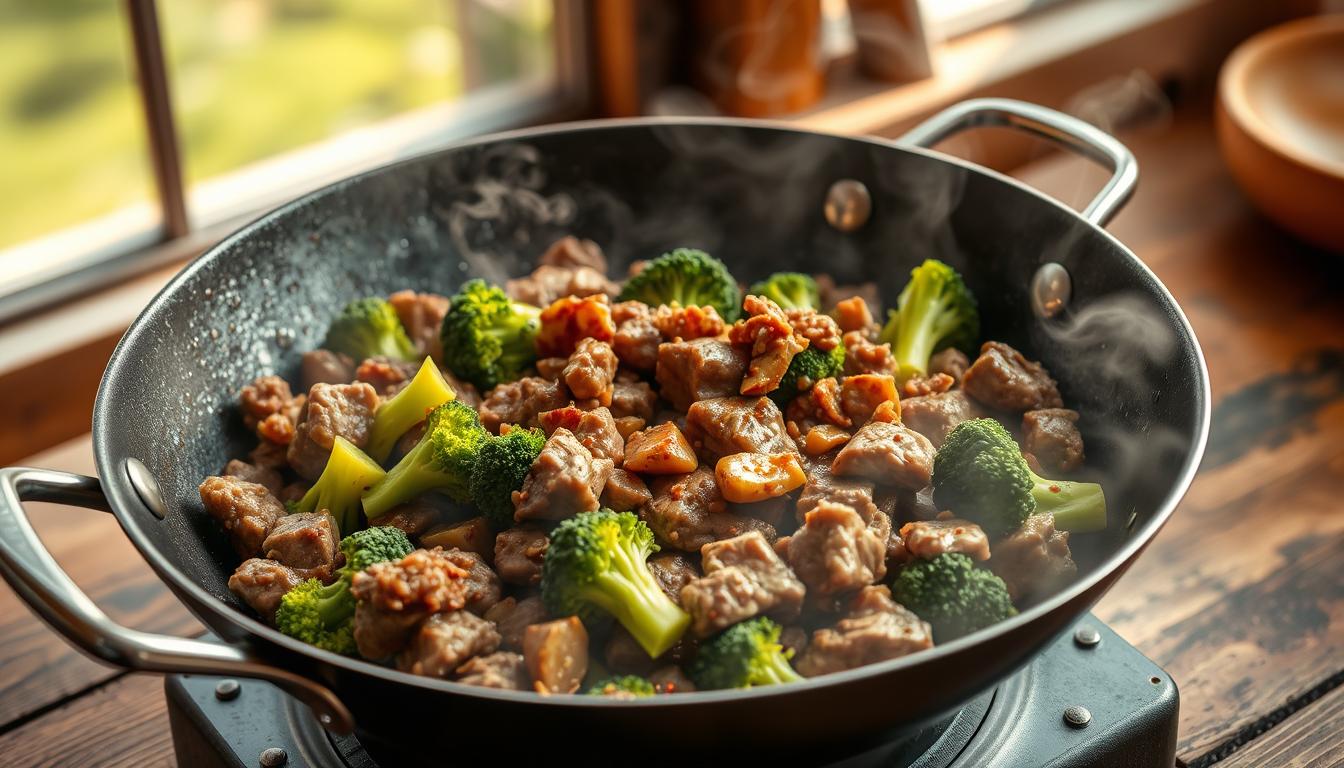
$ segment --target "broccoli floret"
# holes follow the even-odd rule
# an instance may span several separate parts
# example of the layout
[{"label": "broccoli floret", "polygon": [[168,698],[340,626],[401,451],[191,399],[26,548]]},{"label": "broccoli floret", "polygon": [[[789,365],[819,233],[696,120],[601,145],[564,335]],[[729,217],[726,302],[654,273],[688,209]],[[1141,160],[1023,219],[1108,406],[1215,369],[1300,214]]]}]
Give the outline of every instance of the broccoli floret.
[{"label": "broccoli floret", "polygon": [[796,354],[792,359],[777,389],[770,393],[770,396],[782,409],[800,393],[807,391],[816,382],[824,378],[840,376],[843,371],[846,354],[845,346],[841,344],[828,351],[823,352],[811,346]]},{"label": "broccoli floret", "polygon": [[723,263],[703,251],[687,248],[679,248],[650,261],[641,272],[627,281],[618,300],[636,300],[652,306],[677,304],[681,306],[712,306],[725,321],[731,324],[740,314],[741,295],[738,285]]},{"label": "broccoli floret", "polygon": [[470,497],[496,530],[501,530],[513,524],[515,508],[512,499],[512,493],[521,489],[523,481],[545,444],[546,436],[541,430],[515,427],[502,436],[488,438],[481,447],[470,477]]},{"label": "broccoli floret", "polygon": [[977,569],[969,557],[960,553],[946,553],[930,560],[919,560],[903,568],[893,581],[891,587],[893,598],[932,626],[935,640],[939,643],[947,642],[1017,614],[1004,583],[996,574],[984,569]]},{"label": "broccoli floret", "polygon": [[387,475],[363,496],[364,511],[369,520],[375,520],[396,506],[429,491],[441,491],[459,502],[469,499],[468,490],[471,470],[477,454],[489,435],[481,425],[476,409],[454,399],[435,408],[427,418],[425,434],[413,449],[405,455]]},{"label": "broccoli floret", "polygon": [[979,319],[976,301],[957,270],[939,261],[930,259],[911,271],[911,278],[899,296],[896,309],[890,311],[888,321],[880,333],[880,341],[890,343],[902,378],[925,375],[931,355],[944,348],[953,346],[970,351],[979,338]]},{"label": "broccoli floret", "polygon": [[663,592],[649,570],[645,559],[658,549],[650,529],[632,513],[603,510],[582,513],[564,521],[553,531],[542,569],[542,597],[552,616],[577,614],[589,627],[600,623],[610,614],[638,641],[652,659],[662,655],[681,637],[689,623],[689,616]]},{"label": "broccoli floret", "polygon": [[276,612],[276,626],[282,633],[332,652],[348,655],[357,653],[353,633],[353,619],[357,603],[349,586],[354,574],[375,563],[403,558],[413,548],[405,533],[393,527],[372,527],[347,536],[340,545],[346,559],[345,565],[336,572],[336,580],[328,586],[316,579],[308,579],[284,595]]},{"label": "broccoli floret", "polygon": [[411,382],[393,397],[380,404],[375,413],[367,448],[368,455],[377,462],[384,462],[391,453],[398,439],[415,425],[423,421],[434,408],[456,398],[455,393],[431,358],[427,357]]},{"label": "broccoli floret", "polygon": [[353,301],[347,305],[329,327],[323,346],[330,350],[348,355],[356,360],[379,356],[405,361],[413,361],[416,357],[416,351],[392,305],[383,298],[369,297]]},{"label": "broccoli floret", "polygon": [[472,382],[483,392],[502,382],[517,379],[536,359],[535,339],[539,330],[540,308],[512,300],[498,287],[475,278],[466,283],[451,300],[450,308],[442,323],[440,335],[446,366],[459,376]]},{"label": "broccoli floret", "polygon": [[654,685],[648,680],[636,675],[626,675],[606,678],[593,686],[587,691],[587,695],[608,696],[623,698],[640,698],[653,696],[656,692]]},{"label": "broccoli floret", "polygon": [[992,536],[1003,535],[1019,527],[1028,516],[1039,511],[1054,514],[1056,528],[1080,533],[1100,530],[1106,527],[1106,503],[1102,487],[1095,483],[1047,480],[1031,471],[1011,435],[995,419],[983,418],[964,422],[953,429],[935,457],[932,482],[936,504],[978,524]]},{"label": "broccoli floret", "polygon": [[697,687],[704,690],[739,688],[794,682],[804,679],[789,664],[791,651],[786,652],[779,642],[781,627],[769,618],[759,617],[733,625],[699,648],[697,655],[688,672]]},{"label": "broccoli floret", "polygon": [[287,507],[289,513],[309,513],[325,509],[333,516],[341,534],[348,535],[361,527],[361,496],[387,474],[378,464],[343,437],[337,436],[324,469],[317,481],[299,501]]},{"label": "broccoli floret", "polygon": [[819,286],[814,278],[806,274],[794,272],[777,272],[749,287],[748,293],[765,297],[770,299],[783,309],[810,309],[820,311],[821,306]]}]

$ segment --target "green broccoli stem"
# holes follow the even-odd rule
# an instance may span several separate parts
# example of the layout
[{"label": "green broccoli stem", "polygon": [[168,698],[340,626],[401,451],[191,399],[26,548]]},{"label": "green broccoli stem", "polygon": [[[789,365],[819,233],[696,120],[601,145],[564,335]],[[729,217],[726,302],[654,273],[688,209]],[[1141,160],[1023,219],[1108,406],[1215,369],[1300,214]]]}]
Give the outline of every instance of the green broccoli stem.
[{"label": "green broccoli stem", "polygon": [[684,633],[690,622],[690,617],[662,591],[650,572],[643,558],[625,546],[614,547],[611,569],[604,572],[583,590],[584,597],[613,616],[636,640],[651,658],[659,657],[673,646]]},{"label": "green broccoli stem", "polygon": [[1053,515],[1055,528],[1073,533],[1088,533],[1104,530],[1107,526],[1107,506],[1102,486],[1095,483],[1049,480],[1030,472],[1033,483],[1031,494],[1036,499],[1037,513],[1048,512]]},{"label": "green broccoli stem", "polygon": [[916,294],[901,311],[899,332],[893,348],[893,355],[899,366],[899,374],[902,379],[925,375],[928,364],[937,344],[949,331],[947,313],[949,308],[944,301],[928,301]]},{"label": "green broccoli stem", "polygon": [[764,655],[761,663],[753,667],[750,684],[754,686],[788,683],[802,681],[804,678],[794,670],[784,653],[777,647],[773,651]]},{"label": "green broccoli stem", "polygon": [[432,360],[427,357],[411,382],[392,398],[381,404],[376,411],[366,450],[368,455],[376,462],[384,462],[391,453],[398,439],[415,425],[423,421],[434,408],[456,397],[454,392]]},{"label": "green broccoli stem", "polygon": [[444,483],[444,474],[431,468],[431,441],[427,438],[422,440],[396,464],[381,481],[371,487],[362,498],[365,515],[370,522],[380,518],[393,508],[422,494],[442,487]]},{"label": "green broccoli stem", "polygon": [[318,590],[317,605],[317,612],[323,623],[329,629],[333,629],[348,621],[353,617],[357,603],[350,594],[350,583],[347,577],[343,576],[332,583]]},{"label": "green broccoli stem", "polygon": [[508,370],[519,370],[531,364],[537,358],[534,344],[535,334],[529,326],[539,322],[540,309],[533,306],[514,302],[511,306],[512,311],[498,325],[493,325],[484,332],[499,342],[500,348],[499,365]]},{"label": "green broccoli stem", "polygon": [[336,436],[331,453],[320,477],[298,502],[291,508],[290,512],[309,513],[326,509],[335,519],[341,536],[349,535],[360,528],[360,498],[366,489],[383,480],[385,470],[344,437]]}]

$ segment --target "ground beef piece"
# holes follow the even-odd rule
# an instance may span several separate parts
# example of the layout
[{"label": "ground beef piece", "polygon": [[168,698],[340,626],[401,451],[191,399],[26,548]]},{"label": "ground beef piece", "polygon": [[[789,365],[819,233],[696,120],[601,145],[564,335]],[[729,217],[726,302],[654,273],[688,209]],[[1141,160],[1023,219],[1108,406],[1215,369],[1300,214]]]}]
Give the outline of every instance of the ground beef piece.
[{"label": "ground beef piece", "polygon": [[786,313],[770,299],[761,296],[747,295],[742,306],[748,317],[738,321],[729,331],[728,340],[736,346],[747,348],[751,357],[739,391],[743,395],[763,395],[777,389],[794,356],[809,346],[809,341],[795,331]]},{"label": "ground beef piece", "polygon": [[296,502],[302,499],[311,488],[311,484],[301,479],[284,485],[276,496],[279,501],[287,507],[292,502]]},{"label": "ground beef piece", "polygon": [[1046,596],[1068,584],[1078,572],[1068,545],[1069,532],[1055,530],[1052,514],[1043,513],[1030,516],[1018,530],[993,543],[993,555],[988,562],[991,570],[1003,579],[1014,602],[1018,603]]},{"label": "ground beef piece", "polygon": [[223,476],[234,477],[244,481],[264,486],[271,493],[279,497],[282,486],[282,475],[272,467],[251,464],[235,459],[229,461],[222,473]]},{"label": "ground beef piece", "polygon": [[873,421],[861,428],[839,452],[832,465],[832,473],[841,476],[859,476],[883,485],[893,485],[914,490],[929,486],[935,450],[929,440],[922,435],[898,424]]},{"label": "ground beef piece", "polygon": [[983,561],[990,558],[990,549],[987,535],[977,524],[953,518],[926,521],[916,521],[908,523],[901,527],[899,534],[906,552],[913,558],[932,559],[946,553],[958,553]]},{"label": "ground beef piece", "polygon": [[353,576],[351,590],[357,601],[354,625],[354,636],[359,653],[369,659],[384,659],[402,650],[419,624],[427,617],[436,613],[458,611],[465,605],[471,586],[470,571],[459,566],[440,549],[415,550],[400,560],[375,564]]},{"label": "ground beef piece", "polygon": [[668,665],[657,669],[650,673],[648,678],[655,688],[657,694],[689,693],[697,690],[694,684],[677,665]]},{"label": "ground beef piece", "polygon": [[1081,466],[1084,460],[1084,451],[1082,437],[1076,425],[1079,415],[1076,411],[1060,408],[1029,411],[1023,415],[1022,427],[1024,451],[1033,455],[1047,475],[1071,472]]},{"label": "ground beef piece", "polygon": [[961,390],[953,390],[945,393],[908,398],[901,401],[902,421],[907,427],[925,436],[936,449],[941,447],[952,430],[962,422],[982,416],[982,410]]},{"label": "ground beef piece", "polygon": [[839,384],[835,378],[827,377],[817,381],[804,393],[793,399],[787,406],[786,419],[795,425],[800,433],[820,424],[827,424],[846,429],[853,426],[853,422],[842,410]]},{"label": "ground beef piece", "polygon": [[746,350],[732,345],[722,339],[702,338],[689,341],[667,342],[658,346],[656,376],[662,397],[678,411],[686,411],[694,402],[738,394],[750,359]]},{"label": "ground beef piece", "polygon": [[244,559],[260,555],[264,541],[278,520],[286,515],[285,507],[263,486],[234,477],[207,477],[198,488],[206,512],[218,522],[228,535],[237,553]]},{"label": "ground beef piece", "polygon": [[560,427],[569,430],[574,436],[594,457],[611,459],[615,466],[620,466],[625,456],[625,441],[622,437],[609,410],[603,406],[584,412],[573,405],[540,414],[538,418],[541,427],[549,437]]},{"label": "ground beef piece", "polygon": [[591,240],[565,236],[549,246],[539,259],[538,264],[569,268],[587,267],[600,273],[607,273],[607,260],[599,245]]},{"label": "ground beef piece", "polygon": [[403,290],[391,294],[388,299],[406,331],[409,338],[415,345],[420,359],[427,355],[433,358],[436,363],[441,362],[442,352],[440,341],[440,331],[443,320],[450,306],[450,300],[445,296],[429,293],[420,293],[410,290]]},{"label": "ground beef piece", "polygon": [[324,469],[336,437],[341,436],[359,448],[365,447],[372,426],[373,414],[380,401],[374,388],[364,382],[346,385],[317,384],[311,389],[293,440],[290,444],[287,455],[291,467],[302,477],[309,480],[316,480]]},{"label": "ground beef piece", "polygon": [[618,381],[614,383],[612,401],[609,407],[614,419],[637,418],[649,424],[654,418],[658,396],[645,381],[625,382]]},{"label": "ground beef piece", "polygon": [[795,334],[808,340],[809,346],[823,352],[828,352],[841,344],[841,331],[835,320],[829,316],[810,309],[787,309],[785,314],[793,328]]},{"label": "ground beef piece", "polygon": [[568,363],[568,358],[560,357],[547,357],[536,360],[535,366],[538,376],[551,381],[561,381],[565,368]]},{"label": "ground beef piece", "polygon": [[279,376],[270,375],[260,377],[250,384],[242,388],[239,394],[239,403],[245,425],[248,429],[256,430],[259,424],[275,414],[292,415],[292,404],[295,399],[287,382]]},{"label": "ground beef piece", "polygon": [[658,359],[658,348],[663,340],[662,335],[652,322],[652,312],[648,306],[637,300],[616,303],[612,308],[612,317],[617,329],[611,343],[614,350],[623,365],[639,371],[653,371]]},{"label": "ground beef piece", "polygon": [[788,549],[789,563],[810,592],[820,596],[828,596],[861,588],[881,579],[885,574],[885,558],[890,526],[888,521],[886,535],[870,529],[866,521],[852,508],[823,500],[806,514],[803,525],[791,538]]},{"label": "ground beef piece", "polygon": [[1020,352],[1009,345],[989,340],[982,345],[980,355],[964,374],[962,388],[974,399],[991,408],[1002,411],[1015,412],[1062,407],[1062,401],[1055,382],[1039,363],[1026,359]]},{"label": "ground beef piece", "polygon": [[343,354],[324,349],[317,349],[303,354],[302,358],[300,379],[303,390],[308,391],[316,384],[346,384],[354,380],[355,364],[351,358]]},{"label": "ground beef piece", "polygon": [[542,599],[535,595],[520,599],[506,597],[486,612],[484,618],[495,623],[501,635],[502,647],[509,650],[522,651],[524,632],[528,626],[546,621],[549,618]]},{"label": "ground beef piece", "polygon": [[965,353],[954,347],[949,347],[933,354],[929,362],[929,374],[933,375],[941,373],[951,377],[954,382],[960,382],[970,365],[970,361]]},{"label": "ground beef piece", "polygon": [[774,539],[774,528],[760,520],[726,511],[726,504],[716,484],[713,471],[704,466],[686,475],[658,476],[649,485],[654,498],[640,510],[640,516],[650,527],[661,542],[675,549],[692,553],[699,552],[705,544],[734,537],[750,531],[759,531],[769,539]]},{"label": "ground beef piece", "polygon": [[851,669],[933,647],[931,626],[892,599],[886,586],[869,586],[861,590],[850,602],[846,616],[831,627],[817,630],[796,666],[801,675],[809,677]]},{"label": "ground beef piece", "polygon": [[613,381],[618,365],[617,359],[609,343],[584,337],[570,355],[562,374],[564,381],[574,398],[581,400],[595,400],[599,405],[606,406],[611,404],[613,392]]},{"label": "ground beef piece", "polygon": [[515,520],[545,519],[562,520],[580,512],[597,510],[600,506],[600,494],[614,467],[612,460],[607,458],[596,458],[567,429],[558,428],[548,439],[524,480],[521,489],[514,492]]},{"label": "ground beef piece", "polygon": [[708,461],[714,461],[723,456],[743,452],[772,453],[798,452],[797,444],[789,437],[781,411],[769,398],[720,397],[698,401],[692,405],[686,415],[686,435],[697,452]]},{"label": "ground beef piece", "polygon": [[300,584],[304,579],[292,569],[282,564],[269,559],[251,558],[242,563],[228,580],[228,588],[268,623],[273,623],[276,610],[284,594]]},{"label": "ground beef piece", "polygon": [[698,460],[689,442],[675,423],[670,422],[655,426],[631,435],[625,447],[626,466],[631,471],[649,474],[682,474],[695,470],[698,465]]},{"label": "ground beef piece", "polygon": [[619,287],[606,278],[604,274],[589,267],[562,267],[543,264],[527,277],[507,280],[504,291],[514,300],[540,307],[546,307],[558,299],[570,296],[583,297],[602,294],[613,295],[619,292]]},{"label": "ground beef piece", "polygon": [[324,510],[319,512],[291,514],[280,518],[272,528],[261,546],[266,557],[294,569],[302,578],[316,578],[324,582],[329,580],[335,569],[340,535],[333,517]]},{"label": "ground beef piece", "polygon": [[501,599],[502,587],[500,578],[479,553],[468,550],[455,548],[443,550],[443,556],[464,570],[468,571],[465,609],[478,615],[483,615]]},{"label": "ground beef piece", "polygon": [[836,303],[834,311],[837,324],[842,333],[859,332],[866,334],[876,333],[878,326],[868,305],[861,296],[853,296]]},{"label": "ground beef piece", "polygon": [[861,374],[845,377],[840,385],[839,397],[841,410],[853,424],[861,425],[867,422],[883,402],[899,402],[894,377],[884,374]]},{"label": "ground beef piece", "polygon": [[409,538],[414,539],[427,532],[441,520],[443,514],[437,507],[418,499],[392,508],[389,512],[377,520],[377,525],[395,527],[403,531]]},{"label": "ground beef piece", "polygon": [[662,305],[653,310],[652,323],[664,339],[670,341],[720,336],[724,332],[725,325],[723,320],[712,306],[674,306]]},{"label": "ground beef piece", "polygon": [[875,374],[894,375],[899,369],[888,343],[876,343],[868,338],[862,331],[852,331],[844,334],[843,339],[846,349],[846,356],[843,371],[845,375]]},{"label": "ground beef piece", "polygon": [[381,398],[390,398],[406,386],[419,370],[421,363],[403,361],[380,356],[363,360],[356,369],[355,380],[370,384]]},{"label": "ground beef piece", "polygon": [[288,470],[287,445],[279,445],[263,438],[258,444],[248,455],[249,462],[255,466],[280,471]]},{"label": "ground beef piece", "polygon": [[644,481],[634,473],[619,468],[613,470],[606,483],[600,500],[602,505],[618,512],[633,511],[637,510],[652,500],[652,495]]},{"label": "ground beef piece", "polygon": [[704,545],[701,558],[706,575],[685,585],[681,591],[680,603],[692,617],[691,632],[700,638],[708,637],[735,623],[763,614],[769,615],[779,621],[789,621],[798,615],[805,592],[804,585],[779,557],[764,536],[757,530],[736,537]]},{"label": "ground beef piece", "polygon": [[494,652],[499,647],[500,637],[493,624],[465,610],[431,615],[419,628],[406,646],[397,656],[396,663],[399,670],[429,677],[445,677],[473,657]]},{"label": "ground beef piece", "polygon": [[528,627],[524,633],[523,652],[527,668],[534,690],[540,693],[574,693],[588,670],[588,635],[580,620],[574,616],[564,618]]},{"label": "ground beef piece", "polygon": [[901,386],[901,395],[905,398],[911,398],[946,392],[952,389],[956,382],[951,376],[941,373],[936,373],[929,376],[914,376],[903,382]]},{"label": "ground beef piece", "polygon": [[569,403],[569,397],[563,386],[556,382],[537,377],[526,377],[516,381],[501,384],[489,391],[479,409],[479,413],[483,426],[492,433],[498,434],[501,426],[505,424],[533,427],[539,426],[538,417],[540,413],[563,407]]},{"label": "ground beef piece", "polygon": [[457,669],[454,674],[456,680],[461,683],[488,688],[511,690],[527,690],[528,680],[524,658],[519,652],[499,651],[487,655],[477,656],[471,659]]},{"label": "ground beef piece", "polygon": [[549,546],[549,536],[542,530],[528,526],[519,526],[500,532],[495,538],[494,559],[495,568],[504,582],[522,586],[534,586],[540,583],[543,561]]},{"label": "ground beef piece", "polygon": [[693,560],[683,554],[674,552],[661,552],[650,557],[647,561],[648,568],[664,593],[680,605],[680,592],[685,585],[701,576],[700,571]]},{"label": "ground beef piece", "polygon": [[591,296],[584,298],[569,296],[556,300],[542,310],[539,316],[540,327],[536,339],[536,350],[541,357],[569,357],[584,340],[591,339],[605,343],[614,340],[615,327],[611,318],[609,300],[604,296]]}]

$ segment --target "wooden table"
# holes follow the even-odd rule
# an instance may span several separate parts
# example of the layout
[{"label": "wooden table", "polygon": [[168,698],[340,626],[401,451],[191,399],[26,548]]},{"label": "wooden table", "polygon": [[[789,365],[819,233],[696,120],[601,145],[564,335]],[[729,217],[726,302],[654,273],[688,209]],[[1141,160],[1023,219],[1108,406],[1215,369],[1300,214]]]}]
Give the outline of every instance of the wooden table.
[{"label": "wooden table", "polygon": [[[1170,125],[1125,136],[1139,157],[1143,177],[1138,194],[1110,228],[1158,273],[1188,313],[1208,356],[1214,395],[1214,429],[1201,474],[1172,520],[1143,557],[1098,606],[1096,614],[1170,672],[1181,688],[1180,765],[1204,766],[1223,756],[1228,766],[1328,765],[1344,761],[1344,650],[1344,304],[1344,262],[1295,244],[1255,215],[1227,176],[1215,150],[1206,108],[1188,109]],[[91,662],[57,638],[0,585],[0,761],[7,765],[148,765],[174,762],[160,678],[126,675]],[[35,524],[55,556],[114,618],[148,630],[192,635],[201,628],[156,580],[109,515],[33,504]],[[1101,174],[1081,171],[1078,160],[1049,160],[1029,166],[1021,175],[1066,199],[1081,199],[1100,183]],[[32,458],[26,463],[85,472],[92,470],[87,437]]]}]

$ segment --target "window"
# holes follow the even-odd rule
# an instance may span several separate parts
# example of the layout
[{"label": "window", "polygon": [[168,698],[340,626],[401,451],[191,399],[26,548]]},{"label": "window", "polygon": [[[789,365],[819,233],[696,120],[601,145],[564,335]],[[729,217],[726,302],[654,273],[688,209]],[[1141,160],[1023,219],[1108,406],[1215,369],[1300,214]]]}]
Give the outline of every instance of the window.
[{"label": "window", "polygon": [[924,20],[930,36],[933,40],[945,40],[959,36],[1007,19],[1050,6],[1064,0],[919,0]]},{"label": "window", "polygon": [[0,188],[0,320],[54,296],[106,280],[109,273],[141,268],[146,246],[235,221],[343,176],[474,133],[576,112],[582,103],[578,0],[177,0],[156,4],[153,0],[0,0],[0,45],[7,65],[0,69],[0,140],[8,179]]}]

